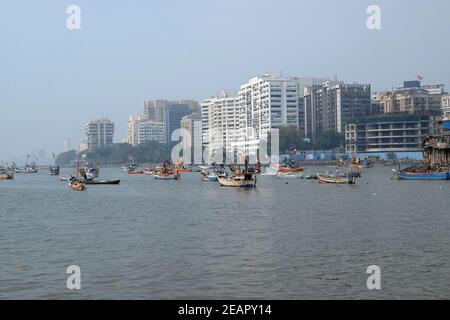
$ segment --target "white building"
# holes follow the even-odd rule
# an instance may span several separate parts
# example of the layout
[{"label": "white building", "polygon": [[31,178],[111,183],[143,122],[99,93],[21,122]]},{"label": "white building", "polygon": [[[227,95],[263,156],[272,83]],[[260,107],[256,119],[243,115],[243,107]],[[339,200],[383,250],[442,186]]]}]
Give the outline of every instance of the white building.
[{"label": "white building", "polygon": [[232,152],[237,144],[240,134],[239,127],[241,116],[240,111],[239,98],[231,95],[223,91],[219,97],[214,97],[203,101],[201,105],[202,109],[202,137],[204,146],[208,145],[210,155],[218,152],[222,152],[223,148],[224,148]]},{"label": "white building", "polygon": [[114,123],[107,119],[101,119],[99,120],[92,120],[88,122],[85,126],[85,132],[87,137],[87,141],[88,149],[91,150],[105,147],[113,145],[114,127]]},{"label": "white building", "polygon": [[444,95],[442,98],[442,110],[444,115],[450,115],[450,95]]},{"label": "white building", "polygon": [[143,121],[138,123],[137,132],[138,132],[137,137],[137,144],[141,144],[150,141],[156,141],[160,143],[164,144],[166,140],[165,127],[163,123],[155,121]]},{"label": "white building", "polygon": [[267,138],[267,134],[273,129],[277,129],[282,126],[291,125],[301,129],[304,127],[304,121],[303,96],[304,88],[330,80],[327,78],[310,78],[288,77],[275,76],[266,74],[266,75],[254,77],[240,87],[239,96],[241,137],[240,138],[241,147],[247,153],[254,153],[257,149],[261,138]]},{"label": "white building", "polygon": [[163,122],[148,120],[145,115],[133,115],[129,117],[128,127],[127,142],[133,146],[136,146],[142,143],[149,141],[157,141],[161,143],[165,143],[165,127]]},{"label": "white building", "polygon": [[138,138],[139,134],[138,131],[138,127],[139,123],[146,120],[146,117],[143,115],[132,115],[129,117],[128,126],[127,137],[127,141],[130,145],[135,146],[138,144]]}]

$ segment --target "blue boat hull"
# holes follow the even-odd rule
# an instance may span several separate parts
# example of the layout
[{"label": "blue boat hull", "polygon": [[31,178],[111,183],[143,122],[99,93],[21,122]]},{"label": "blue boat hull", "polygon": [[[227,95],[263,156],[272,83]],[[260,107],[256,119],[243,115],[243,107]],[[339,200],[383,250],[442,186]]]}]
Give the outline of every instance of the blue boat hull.
[{"label": "blue boat hull", "polygon": [[397,179],[404,180],[450,180],[450,174],[449,172],[437,173],[408,173],[396,171],[394,169],[394,174]]}]

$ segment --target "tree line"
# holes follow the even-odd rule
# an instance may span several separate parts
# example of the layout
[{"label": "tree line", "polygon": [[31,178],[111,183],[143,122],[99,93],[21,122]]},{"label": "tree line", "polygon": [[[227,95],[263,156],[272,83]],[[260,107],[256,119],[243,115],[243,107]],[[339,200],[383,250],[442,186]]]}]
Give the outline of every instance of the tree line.
[{"label": "tree line", "polygon": [[61,165],[70,165],[79,160],[82,160],[84,155],[90,161],[98,161],[105,164],[124,164],[129,162],[129,156],[132,155],[138,163],[161,163],[170,158],[171,149],[170,147],[155,141],[148,141],[148,142],[135,146],[125,143],[115,144],[111,146],[84,152],[78,153],[74,150],[59,154],[56,159],[56,164]]},{"label": "tree line", "polygon": [[[172,145],[168,145],[162,144],[156,141],[148,141],[148,142],[135,146],[125,143],[115,144],[109,147],[78,153],[74,150],[59,154],[56,159],[56,164],[63,165],[70,165],[79,160],[83,160],[83,155],[90,161],[99,161],[105,164],[123,164],[129,162],[129,156],[133,155],[138,163],[161,163],[170,158]],[[345,142],[343,135],[333,131],[328,131],[318,135],[315,140],[309,141],[304,138],[304,133],[294,126],[282,126],[279,132],[279,145],[281,153],[287,152],[294,149],[301,150],[325,150],[343,147]]]}]

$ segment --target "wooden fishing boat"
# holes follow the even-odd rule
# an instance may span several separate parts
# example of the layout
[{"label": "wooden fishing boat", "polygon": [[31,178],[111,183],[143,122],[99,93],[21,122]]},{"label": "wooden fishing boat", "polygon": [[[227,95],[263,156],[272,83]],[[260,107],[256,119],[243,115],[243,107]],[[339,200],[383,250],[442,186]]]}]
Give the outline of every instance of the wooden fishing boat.
[{"label": "wooden fishing boat", "polygon": [[10,180],[14,179],[14,175],[12,174],[4,173],[0,173],[0,180]]},{"label": "wooden fishing boat", "polygon": [[8,168],[1,166],[0,167],[0,180],[12,180],[14,177],[14,171],[9,168]]},{"label": "wooden fishing boat", "polygon": [[153,175],[157,174],[157,171],[155,170],[145,169],[144,172],[145,175],[149,175],[153,176]]},{"label": "wooden fishing boat", "polygon": [[317,177],[319,181],[319,183],[341,184],[354,184],[356,183],[356,179],[355,177],[345,176],[347,177],[337,175],[333,175],[325,173],[326,174],[321,174],[317,173]]},{"label": "wooden fishing boat", "polygon": [[393,175],[394,173],[394,178],[400,180],[450,180],[450,172],[428,172],[430,171],[422,172],[411,172],[393,169],[392,168]]},{"label": "wooden fishing boat", "polygon": [[119,185],[121,180],[82,180],[81,183],[83,183],[87,185]]},{"label": "wooden fishing boat", "polygon": [[219,178],[218,177],[217,175],[210,175],[202,177],[202,181],[209,182],[217,182]]},{"label": "wooden fishing boat", "polygon": [[303,173],[294,173],[296,172],[284,173],[281,172],[276,176],[280,179],[305,179],[305,177]]},{"label": "wooden fishing boat", "polygon": [[158,180],[178,180],[180,179],[180,175],[178,174],[167,174],[159,173],[154,175],[154,178]]},{"label": "wooden fishing boat", "polygon": [[256,176],[254,176],[249,174],[245,174],[245,175],[234,176],[229,178],[223,177],[219,177],[218,180],[221,186],[228,187],[241,187],[245,188],[256,187],[256,181],[257,183]]},{"label": "wooden fishing boat", "polygon": [[290,173],[303,172],[304,170],[304,168],[300,167],[293,167],[279,166],[278,168],[278,172],[285,173]]},{"label": "wooden fishing boat", "polygon": [[37,173],[38,171],[38,169],[35,162],[28,163],[28,160],[24,168],[20,168],[14,163],[13,162],[12,168],[15,173]]},{"label": "wooden fishing boat", "polygon": [[128,171],[128,174],[131,175],[142,175],[144,172],[141,170],[135,170],[133,171]]},{"label": "wooden fishing boat", "polygon": [[69,187],[73,190],[78,191],[82,191],[86,190],[86,185],[84,183],[80,182],[75,179],[71,179],[71,181],[69,183]]},{"label": "wooden fishing boat", "polygon": [[34,167],[26,166],[28,167],[22,168],[24,169],[18,168],[16,168],[14,169],[15,173],[38,173],[38,169]]},{"label": "wooden fishing boat", "polygon": [[192,172],[192,169],[188,168],[182,161],[177,161],[175,168],[178,173],[188,173]]},{"label": "wooden fishing boat", "polygon": [[274,166],[269,166],[271,167],[267,167],[261,170],[261,175],[264,176],[277,176],[278,172],[278,168]]},{"label": "wooden fishing boat", "polygon": [[207,173],[202,172],[202,181],[211,182],[217,182],[219,178],[219,176],[214,172],[210,174],[211,173],[205,172]]}]

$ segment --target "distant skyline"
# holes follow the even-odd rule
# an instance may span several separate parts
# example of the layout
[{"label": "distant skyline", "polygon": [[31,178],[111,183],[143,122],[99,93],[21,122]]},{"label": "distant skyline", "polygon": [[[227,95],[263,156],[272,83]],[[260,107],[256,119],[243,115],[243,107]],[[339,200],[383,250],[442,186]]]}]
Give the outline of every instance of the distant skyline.
[{"label": "distant skyline", "polygon": [[[65,138],[69,138],[73,150],[84,140],[84,125],[89,119],[107,118],[115,122],[115,142],[121,142],[126,135],[128,115],[142,113],[145,99],[203,99],[217,94],[223,89],[234,92],[251,77],[265,73],[282,74],[286,76],[335,76],[346,82],[371,83],[373,91],[401,86],[403,81],[415,79],[417,74],[424,76],[424,84],[445,84],[448,92],[450,85],[450,22],[448,18],[450,4],[449,0],[381,0],[377,1],[355,0],[282,0],[276,1],[254,0],[200,0],[130,1],[126,2],[75,0],[67,1],[45,0],[37,2],[20,0],[3,3],[0,13],[0,90],[1,96],[0,161],[25,160],[28,154],[39,154],[45,149],[48,155],[63,152]],[[66,8],[77,4],[81,9],[81,29],[69,31],[66,26]],[[368,6],[373,4],[381,8],[381,30],[369,30],[366,26]]]}]

